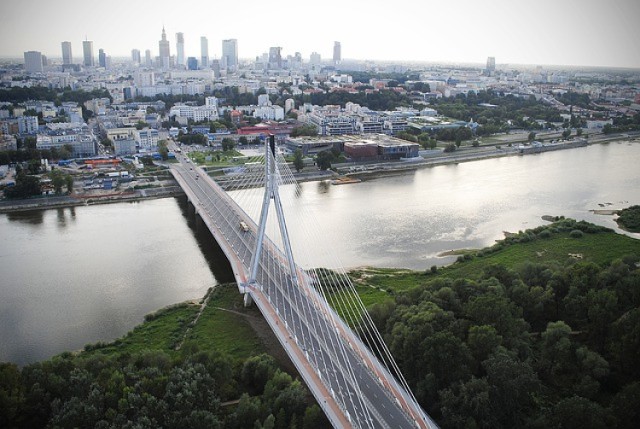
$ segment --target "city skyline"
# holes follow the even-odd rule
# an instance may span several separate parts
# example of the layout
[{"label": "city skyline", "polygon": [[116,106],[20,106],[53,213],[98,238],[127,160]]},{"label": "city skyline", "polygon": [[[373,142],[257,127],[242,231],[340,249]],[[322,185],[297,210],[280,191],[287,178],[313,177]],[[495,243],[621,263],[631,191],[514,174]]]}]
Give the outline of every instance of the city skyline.
[{"label": "city skyline", "polygon": [[[101,48],[112,57],[130,57],[132,49],[150,50],[153,57],[159,56],[158,41],[164,26],[173,56],[176,51],[175,33],[184,33],[184,57],[200,57],[201,37],[209,39],[209,59],[221,59],[223,40],[238,39],[238,58],[253,59],[275,46],[282,46],[282,57],[300,52],[307,62],[312,52],[318,52],[324,60],[331,60],[335,41],[341,41],[342,59],[468,63],[484,63],[489,56],[495,57],[497,64],[526,64],[624,67],[640,68],[640,27],[633,22],[640,14],[640,3],[627,0],[615,0],[606,4],[589,0],[538,1],[534,3],[522,0],[460,0],[443,4],[418,4],[406,0],[390,3],[377,0],[356,4],[326,0],[321,8],[304,9],[297,3],[286,0],[276,7],[252,0],[237,4],[224,3],[212,5],[186,0],[179,4],[185,13],[175,13],[176,4],[160,1],[125,2],[121,0],[105,3],[87,0],[81,8],[69,0],[62,0],[54,4],[27,0],[0,6],[0,57],[21,58],[26,51],[38,51],[50,58],[62,58],[61,42],[70,41],[78,63],[83,40],[93,41],[94,50]],[[84,18],[91,9],[99,19],[91,21]],[[130,16],[131,26],[122,24]]]}]

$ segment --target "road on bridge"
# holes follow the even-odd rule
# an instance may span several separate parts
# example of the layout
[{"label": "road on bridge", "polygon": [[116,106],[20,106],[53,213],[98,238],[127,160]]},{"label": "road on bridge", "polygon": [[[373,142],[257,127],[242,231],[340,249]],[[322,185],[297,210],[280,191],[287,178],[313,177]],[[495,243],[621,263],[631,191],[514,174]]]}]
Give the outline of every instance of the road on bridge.
[{"label": "road on bridge", "polygon": [[[249,292],[328,417],[336,427],[410,428],[418,427],[433,428],[435,424],[335,313],[313,287],[309,287],[310,277],[298,267],[295,280],[289,273],[285,256],[275,244],[268,239],[264,240],[255,284],[247,285],[249,267],[256,244],[257,225],[204,171],[194,165],[183,155],[177,155],[180,163],[171,165],[172,172],[185,191],[197,211],[229,258],[241,290]],[[245,231],[239,222],[244,222],[249,228]]]}]

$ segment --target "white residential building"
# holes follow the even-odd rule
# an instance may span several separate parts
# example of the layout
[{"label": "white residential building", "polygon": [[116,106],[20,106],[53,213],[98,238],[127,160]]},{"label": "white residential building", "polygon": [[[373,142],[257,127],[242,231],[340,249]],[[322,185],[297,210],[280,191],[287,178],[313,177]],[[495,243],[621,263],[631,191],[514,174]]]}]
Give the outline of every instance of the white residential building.
[{"label": "white residential building", "polygon": [[284,120],[284,109],[280,106],[274,105],[276,106],[260,106],[255,109],[252,115],[256,118],[260,118],[263,120],[276,120],[274,121]]},{"label": "white residential building", "polygon": [[87,125],[74,128],[68,128],[52,130],[45,134],[37,134],[36,145],[37,149],[50,149],[55,148],[59,150],[63,148],[67,145],[71,146],[73,157],[80,157],[95,156],[97,152],[96,142],[94,137],[89,131]]},{"label": "white residential building", "polygon": [[36,134],[38,130],[38,116],[22,116],[17,119],[18,124],[18,128],[19,134]]},{"label": "white residential building", "polygon": [[194,122],[198,122],[206,120],[218,120],[218,114],[217,99],[214,97],[206,97],[204,106],[194,106],[182,104],[176,104],[170,109],[169,116],[174,116],[193,120]]},{"label": "white residential building", "polygon": [[158,131],[154,129],[146,128],[142,130],[136,130],[135,135],[135,140],[137,145],[142,149],[153,150],[157,147],[159,139]]}]

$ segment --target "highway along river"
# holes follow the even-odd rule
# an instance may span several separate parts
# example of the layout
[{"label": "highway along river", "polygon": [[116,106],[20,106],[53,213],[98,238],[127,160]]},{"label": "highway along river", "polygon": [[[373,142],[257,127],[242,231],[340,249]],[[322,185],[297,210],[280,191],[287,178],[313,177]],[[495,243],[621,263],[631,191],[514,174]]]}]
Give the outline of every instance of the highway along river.
[{"label": "highway along river", "polygon": [[[612,217],[594,214],[589,210],[621,208],[640,203],[640,143],[618,142],[567,150],[426,168],[391,177],[380,177],[353,184],[331,185],[326,182],[305,182],[298,193],[286,188],[280,194],[288,203],[287,216],[294,252],[313,260],[298,260],[304,267],[331,265],[313,250],[327,246],[339,254],[342,266],[349,268],[365,265],[423,270],[433,265],[449,264],[454,258],[437,255],[451,249],[484,247],[503,237],[504,231],[516,231],[543,225],[542,215],[562,215],[586,220],[619,230]],[[81,349],[86,343],[117,339],[143,320],[144,315],[170,304],[202,297],[209,286],[234,280],[227,263],[205,228],[190,214],[183,198],[134,202],[0,215],[0,360],[23,364],[43,359],[63,351]],[[298,219],[304,211],[313,213],[321,241],[309,241]]]}]

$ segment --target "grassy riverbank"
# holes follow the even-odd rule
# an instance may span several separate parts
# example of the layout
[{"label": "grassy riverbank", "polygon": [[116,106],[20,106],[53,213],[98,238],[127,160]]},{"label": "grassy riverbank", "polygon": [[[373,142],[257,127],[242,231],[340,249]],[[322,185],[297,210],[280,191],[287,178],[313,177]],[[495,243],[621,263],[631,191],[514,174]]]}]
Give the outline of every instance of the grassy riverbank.
[{"label": "grassy riverbank", "polygon": [[178,354],[183,348],[188,349],[194,343],[200,351],[215,351],[227,353],[235,358],[243,360],[261,353],[270,352],[274,344],[268,334],[268,327],[256,307],[244,308],[242,296],[238,292],[236,284],[223,284],[210,289],[202,299],[173,305],[145,316],[145,321],[123,337],[111,343],[99,343],[85,346],[85,354],[131,354],[146,350],[157,350],[172,354]]},{"label": "grassy riverbank", "polygon": [[437,278],[462,279],[479,279],[487,266],[494,265],[516,268],[526,263],[545,264],[549,263],[562,264],[580,261],[595,263],[602,266],[627,255],[640,255],[640,240],[616,233],[611,230],[584,222],[577,222],[572,219],[562,219],[551,224],[513,234],[488,248],[477,250],[466,250],[459,255],[457,261],[451,265],[420,272],[401,269],[369,268],[361,268],[350,273],[366,306],[392,299],[396,293]]}]

